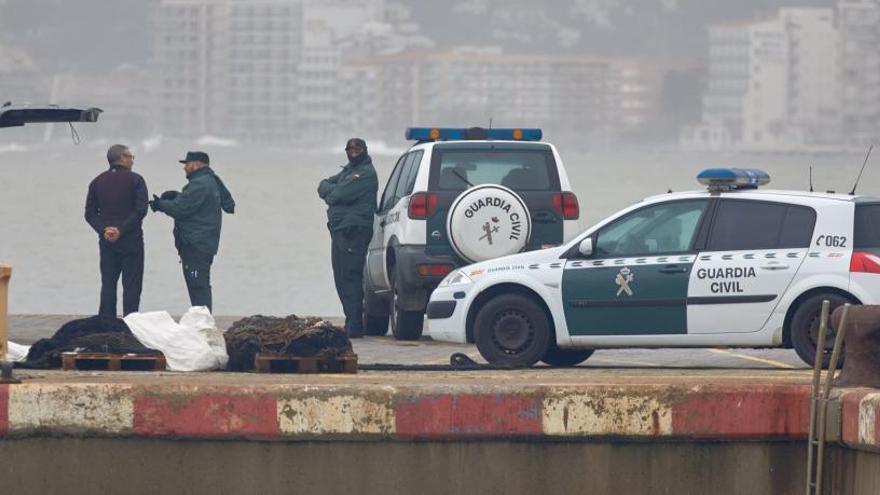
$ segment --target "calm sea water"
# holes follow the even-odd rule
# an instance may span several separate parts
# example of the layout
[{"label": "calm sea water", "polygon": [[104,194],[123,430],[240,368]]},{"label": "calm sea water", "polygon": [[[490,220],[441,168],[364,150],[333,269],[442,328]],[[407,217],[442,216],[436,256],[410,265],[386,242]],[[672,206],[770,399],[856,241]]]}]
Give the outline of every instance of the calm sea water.
[{"label": "calm sea water", "polygon": [[[221,247],[212,272],[216,313],[223,315],[272,314],[342,314],[332,282],[324,206],[314,191],[319,180],[336,172],[344,160],[343,152],[308,152],[257,147],[203,147],[211,154],[213,167],[231,189],[237,203],[235,216],[224,216]],[[0,262],[14,265],[10,296],[10,313],[36,313],[88,314],[97,311],[99,286],[97,237],[82,218],[86,190],[91,179],[106,168],[104,153],[110,142],[87,140],[79,146],[68,143],[24,147],[0,140]],[[570,178],[582,206],[582,227],[646,196],[673,190],[696,190],[695,174],[707,166],[760,167],[770,172],[773,187],[807,189],[809,164],[817,189],[849,190],[861,164],[861,155],[772,155],[628,151],[592,153],[571,153],[561,150]],[[166,310],[180,315],[189,305],[171,233],[172,219],[162,214],[149,213],[145,220],[146,266],[141,310]],[[186,179],[177,161],[191,145],[166,143],[133,147],[136,171],[146,178],[151,194],[182,187]],[[880,163],[876,163],[866,171],[859,191],[880,194]],[[394,154],[374,154],[382,189],[396,158]]]}]

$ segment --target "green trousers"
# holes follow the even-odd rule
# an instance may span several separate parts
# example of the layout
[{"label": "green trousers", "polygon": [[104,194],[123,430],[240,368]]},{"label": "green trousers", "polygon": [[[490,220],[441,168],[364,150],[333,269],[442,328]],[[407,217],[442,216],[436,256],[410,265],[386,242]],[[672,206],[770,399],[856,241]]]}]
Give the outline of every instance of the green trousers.
[{"label": "green trousers", "polygon": [[211,266],[213,262],[213,255],[207,254],[188,246],[183,246],[179,251],[184,277],[189,295],[191,306],[207,306],[210,311],[213,312],[212,290],[210,280],[210,276]]},{"label": "green trousers", "polygon": [[363,273],[368,248],[372,235],[372,227],[350,227],[343,230],[331,231],[332,249],[331,256],[335,285],[345,316],[346,331],[350,334],[358,335],[363,333],[363,300],[364,296],[363,287]]}]

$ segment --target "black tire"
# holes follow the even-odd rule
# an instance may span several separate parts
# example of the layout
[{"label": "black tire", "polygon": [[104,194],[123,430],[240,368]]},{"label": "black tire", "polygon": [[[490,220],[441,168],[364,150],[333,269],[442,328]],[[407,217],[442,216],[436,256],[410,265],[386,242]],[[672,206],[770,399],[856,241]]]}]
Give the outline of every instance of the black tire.
[{"label": "black tire", "polygon": [[[830,303],[830,310],[829,314],[833,312],[835,308],[852,301],[838,294],[827,293],[812,296],[803,301],[794,312],[791,322],[790,334],[792,345],[800,358],[811,367],[815,365],[816,352],[822,302],[827,299]],[[822,365],[826,370],[829,365],[836,333],[829,320],[829,325],[826,336]],[[844,349],[842,348],[837,367],[842,367],[844,360]]]},{"label": "black tire", "polygon": [[387,334],[389,326],[388,306],[370,288],[366,282],[368,274],[365,269],[364,281],[364,311],[363,318],[365,335],[374,336],[383,336]]},{"label": "black tire", "polygon": [[389,316],[392,334],[396,340],[409,341],[419,340],[421,338],[423,331],[425,311],[405,311],[399,309],[398,300],[398,296],[400,284],[396,274],[396,270],[392,267],[391,278],[391,296],[389,308]]},{"label": "black tire", "polygon": [[594,349],[560,349],[553,344],[541,360],[541,361],[551,366],[558,367],[571,367],[579,365],[588,359],[594,353]]},{"label": "black tire", "polygon": [[530,367],[546,355],[550,345],[550,323],[546,314],[536,302],[527,296],[518,294],[506,294],[495,297],[487,302],[478,312],[474,325],[476,345],[480,353],[490,364],[513,367]]}]

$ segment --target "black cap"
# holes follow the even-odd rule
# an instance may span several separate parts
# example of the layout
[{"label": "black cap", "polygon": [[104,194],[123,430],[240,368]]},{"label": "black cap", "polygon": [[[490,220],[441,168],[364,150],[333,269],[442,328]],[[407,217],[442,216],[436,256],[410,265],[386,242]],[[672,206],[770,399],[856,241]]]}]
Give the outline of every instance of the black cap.
[{"label": "black cap", "polygon": [[179,160],[180,163],[186,163],[190,161],[196,161],[204,163],[209,165],[209,157],[207,153],[199,151],[188,151],[184,160]]},{"label": "black cap", "polygon": [[363,151],[367,151],[367,147],[366,143],[363,139],[359,138],[352,138],[347,141],[346,149],[353,146],[362,149]]}]

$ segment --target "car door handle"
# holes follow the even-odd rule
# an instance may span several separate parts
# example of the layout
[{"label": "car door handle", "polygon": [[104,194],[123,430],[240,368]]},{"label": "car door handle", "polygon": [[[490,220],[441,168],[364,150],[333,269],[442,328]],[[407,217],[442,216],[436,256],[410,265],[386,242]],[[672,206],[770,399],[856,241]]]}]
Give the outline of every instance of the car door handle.
[{"label": "car door handle", "polygon": [[788,265],[781,265],[775,264],[777,265],[764,265],[760,267],[762,270],[777,271],[786,270],[790,268],[790,266]]},{"label": "car door handle", "polygon": [[532,220],[536,222],[543,223],[553,223],[557,221],[557,217],[553,214],[549,212],[545,211],[540,211],[532,213]]},{"label": "car door handle", "polygon": [[688,267],[684,267],[676,265],[669,265],[659,269],[659,272],[665,274],[673,274],[686,273],[689,269]]}]

